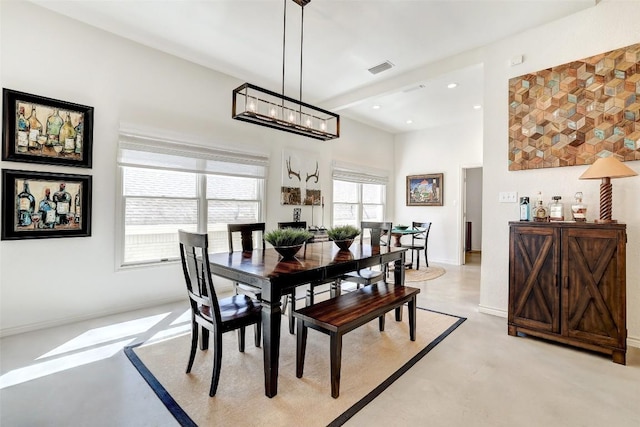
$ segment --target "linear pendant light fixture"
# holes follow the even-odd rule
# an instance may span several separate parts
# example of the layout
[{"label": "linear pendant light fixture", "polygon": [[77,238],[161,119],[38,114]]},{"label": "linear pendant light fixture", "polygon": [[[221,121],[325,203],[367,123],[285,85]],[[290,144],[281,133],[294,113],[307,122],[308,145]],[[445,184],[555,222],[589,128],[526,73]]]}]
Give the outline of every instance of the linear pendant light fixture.
[{"label": "linear pendant light fixture", "polygon": [[233,90],[232,118],[312,138],[326,141],[339,137],[340,127],[340,116],[329,111],[313,106],[302,101],[302,51],[304,20],[304,7],[312,0],[292,0],[301,7],[300,77],[300,91],[298,100],[284,95],[285,68],[286,26],[286,5],[288,0],[284,0],[283,60],[282,79],[282,90],[281,94],[261,88],[250,83],[246,83]]}]

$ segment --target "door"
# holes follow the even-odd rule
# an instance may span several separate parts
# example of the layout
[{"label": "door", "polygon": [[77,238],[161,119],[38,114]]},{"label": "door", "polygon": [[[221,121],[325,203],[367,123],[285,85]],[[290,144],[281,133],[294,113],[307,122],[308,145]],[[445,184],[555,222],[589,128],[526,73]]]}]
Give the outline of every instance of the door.
[{"label": "door", "polygon": [[603,225],[596,228],[570,228],[563,230],[562,241],[563,265],[562,269],[563,285],[562,297],[563,301],[563,334],[600,345],[620,347],[626,339],[626,330],[624,312],[625,290],[623,277],[625,257],[624,232]]},{"label": "door", "polygon": [[558,286],[559,258],[559,229],[555,227],[536,227],[516,224],[512,224],[510,230],[510,250],[509,311],[508,315],[509,324],[546,332],[559,333],[560,323],[560,294]]}]

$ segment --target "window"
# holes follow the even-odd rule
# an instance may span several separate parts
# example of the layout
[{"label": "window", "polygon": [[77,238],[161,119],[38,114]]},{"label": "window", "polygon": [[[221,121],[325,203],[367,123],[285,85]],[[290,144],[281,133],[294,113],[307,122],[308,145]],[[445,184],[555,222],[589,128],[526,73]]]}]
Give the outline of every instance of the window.
[{"label": "window", "polygon": [[227,223],[241,223],[260,222],[263,216],[263,196],[268,158],[266,156],[224,151],[169,141],[165,139],[138,135],[121,131],[118,158],[118,167],[120,174],[120,210],[118,232],[118,261],[120,266],[155,263],[179,259],[179,250],[177,230],[208,232],[210,252],[228,251]]},{"label": "window", "polygon": [[333,173],[333,226],[344,225],[351,225],[359,227],[361,221],[383,221],[385,214],[386,184],[388,180],[386,172],[382,171],[366,172],[360,171],[358,166],[339,164],[335,163]]}]

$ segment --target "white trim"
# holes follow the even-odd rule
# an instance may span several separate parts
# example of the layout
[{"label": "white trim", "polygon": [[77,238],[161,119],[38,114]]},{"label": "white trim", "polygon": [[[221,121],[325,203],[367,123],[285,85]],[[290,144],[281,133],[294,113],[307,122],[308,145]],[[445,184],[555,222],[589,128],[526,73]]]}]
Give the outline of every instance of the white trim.
[{"label": "white trim", "polygon": [[487,314],[504,318],[508,318],[508,312],[505,310],[492,307],[485,306],[479,303],[478,307],[478,311],[481,313]]}]

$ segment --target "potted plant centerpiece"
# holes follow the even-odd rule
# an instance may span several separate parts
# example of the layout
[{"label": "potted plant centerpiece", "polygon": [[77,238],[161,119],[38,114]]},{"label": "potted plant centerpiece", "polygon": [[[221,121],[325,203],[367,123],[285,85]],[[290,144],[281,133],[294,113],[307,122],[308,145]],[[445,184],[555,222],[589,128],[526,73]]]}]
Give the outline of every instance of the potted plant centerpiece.
[{"label": "potted plant centerpiece", "polygon": [[329,239],[334,241],[335,244],[342,250],[348,250],[351,245],[356,237],[360,234],[360,230],[352,225],[345,225],[341,226],[337,226],[328,230],[327,233]]},{"label": "potted plant centerpiece", "polygon": [[284,258],[293,258],[307,240],[313,237],[313,234],[303,229],[284,228],[286,229],[277,229],[266,232],[264,237],[265,241],[271,244],[278,253]]}]

